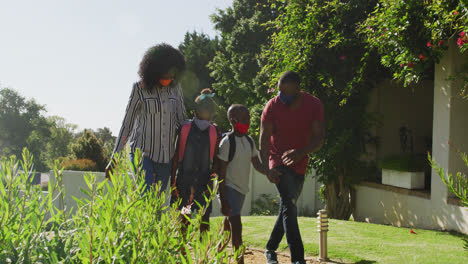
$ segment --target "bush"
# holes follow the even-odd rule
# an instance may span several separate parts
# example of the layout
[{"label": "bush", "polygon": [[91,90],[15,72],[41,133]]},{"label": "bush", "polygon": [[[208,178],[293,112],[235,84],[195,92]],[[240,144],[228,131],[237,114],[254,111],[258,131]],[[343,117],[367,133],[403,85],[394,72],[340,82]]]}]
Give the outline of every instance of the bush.
[{"label": "bush", "polygon": [[382,169],[394,170],[399,171],[416,172],[420,172],[425,171],[425,169],[429,164],[424,156],[418,155],[402,154],[404,155],[396,155],[387,157],[383,159],[378,162],[378,167]]},{"label": "bush", "polygon": [[[13,158],[1,162],[0,177],[6,181],[0,187],[0,263],[214,263],[233,263],[224,249],[227,242],[227,234],[212,232],[200,233],[201,214],[189,220],[186,232],[181,232],[181,214],[174,208],[168,208],[164,206],[166,195],[153,190],[142,195],[144,181],[140,178],[134,181],[130,174],[128,165],[118,154],[115,172],[111,176],[111,181],[97,183],[94,174],[86,174],[85,179],[89,189],[83,191],[88,197],[79,201],[75,216],[55,207],[53,201],[57,199],[63,199],[63,190],[59,184],[62,179],[62,171],[57,168],[58,162],[54,168],[56,183],[49,182],[47,193],[43,193],[38,186],[25,184],[32,162],[27,149],[23,153],[23,161],[19,163]],[[19,165],[25,173],[18,177],[11,177]],[[214,198],[217,187],[216,183],[210,199]],[[141,158],[141,152],[137,152],[136,159]],[[222,222],[217,229],[222,231]],[[142,168],[132,172],[138,174]],[[188,253],[182,255],[183,250]]]},{"label": "bush", "polygon": [[103,144],[94,134],[91,130],[84,130],[83,134],[71,147],[73,155],[78,159],[88,159],[93,161],[96,163],[98,171],[104,171],[108,161],[107,157],[105,157]]},{"label": "bush", "polygon": [[251,215],[259,215],[265,216],[276,215],[279,209],[279,202],[270,194],[261,194],[254,202],[251,211]]},{"label": "bush", "polygon": [[73,160],[69,160],[63,163],[63,169],[66,170],[85,171],[95,171],[99,170],[97,168],[96,162],[93,161],[88,159],[71,159]]}]

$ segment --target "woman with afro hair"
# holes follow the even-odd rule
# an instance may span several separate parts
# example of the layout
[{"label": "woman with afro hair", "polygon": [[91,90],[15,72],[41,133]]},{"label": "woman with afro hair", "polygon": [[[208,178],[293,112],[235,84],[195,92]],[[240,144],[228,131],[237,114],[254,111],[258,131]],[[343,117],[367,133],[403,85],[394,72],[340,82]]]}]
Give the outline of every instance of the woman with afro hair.
[{"label": "woman with afro hair", "polygon": [[[180,78],[186,66],[184,57],[180,51],[167,44],[162,43],[148,49],[142,59],[138,72],[140,80],[134,84],[130,96],[121,128],[115,144],[114,153],[123,150],[127,143],[130,147],[130,159],[134,167],[134,152],[138,147],[143,153],[142,165],[145,172],[144,179],[146,183],[144,193],[160,182],[162,191],[166,188],[171,172],[171,161],[175,151],[174,142],[179,127],[185,123],[185,110],[182,89],[180,83]],[[106,177],[112,172],[113,158],[106,168]]]}]

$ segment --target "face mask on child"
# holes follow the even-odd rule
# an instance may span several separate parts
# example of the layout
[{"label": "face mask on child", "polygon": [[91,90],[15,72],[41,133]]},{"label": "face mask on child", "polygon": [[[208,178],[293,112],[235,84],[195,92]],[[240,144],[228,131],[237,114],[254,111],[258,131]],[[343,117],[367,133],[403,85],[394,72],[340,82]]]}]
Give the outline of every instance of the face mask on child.
[{"label": "face mask on child", "polygon": [[235,128],[238,132],[242,134],[246,134],[248,130],[250,125],[248,124],[244,124],[237,122],[236,121]]},{"label": "face mask on child", "polygon": [[195,124],[200,130],[202,130],[203,131],[209,127],[210,125],[210,121],[206,120],[201,120],[196,117],[195,116],[193,120]]}]

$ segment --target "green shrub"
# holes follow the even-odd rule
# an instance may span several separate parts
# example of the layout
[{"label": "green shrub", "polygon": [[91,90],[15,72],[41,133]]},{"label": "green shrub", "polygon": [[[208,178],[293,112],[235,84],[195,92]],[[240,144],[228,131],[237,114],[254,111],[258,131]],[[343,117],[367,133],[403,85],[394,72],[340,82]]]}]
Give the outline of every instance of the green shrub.
[{"label": "green shrub", "polygon": [[[428,154],[428,159],[432,168],[437,172],[443,182],[448,188],[450,192],[460,199],[463,206],[468,207],[468,176],[461,172],[457,172],[454,174],[447,171],[438,164],[435,159],[432,158],[430,154]],[[465,153],[457,150],[457,152],[467,168],[468,168],[468,155]],[[468,239],[467,241],[467,250],[468,248]]]},{"label": "green shrub", "polygon": [[[1,162],[0,177],[6,181],[0,185],[0,263],[214,263],[233,263],[225,250],[217,250],[227,244],[227,234],[222,233],[222,223],[217,227],[218,232],[200,233],[201,214],[190,220],[185,232],[181,232],[181,215],[175,208],[164,206],[166,195],[157,191],[152,191],[142,194],[144,183],[140,178],[134,181],[127,163],[117,154],[116,168],[109,181],[97,183],[94,174],[86,174],[85,178],[88,188],[82,191],[87,195],[87,199],[77,200],[78,206],[75,216],[54,206],[54,200],[63,198],[64,191],[59,184],[62,180],[62,170],[57,168],[58,161],[53,170],[56,179],[55,183],[49,182],[48,192],[41,192],[40,187],[26,184],[27,176],[32,167],[32,159],[26,149],[23,153],[23,160],[19,163],[13,158]],[[12,177],[19,165],[25,173],[18,177]],[[215,179],[214,188],[210,199],[214,198],[218,186]],[[142,168],[137,168],[133,175],[137,175]],[[138,151],[136,165],[142,153]],[[188,253],[182,255],[183,250]]]},{"label": "green shrub", "polygon": [[63,163],[63,169],[65,170],[84,171],[97,171],[98,169],[96,164],[97,163],[93,161],[88,159],[73,159],[67,161]]},{"label": "green shrub", "polygon": [[396,155],[387,157],[383,159],[378,162],[378,167],[382,169],[394,170],[399,171],[416,172],[420,172],[424,171],[427,166],[429,165],[428,161],[423,156],[419,155],[402,154],[404,155]]},{"label": "green shrub", "polygon": [[251,213],[249,214],[253,215],[264,216],[272,215],[276,215],[279,209],[279,203],[277,199],[270,194],[261,194],[254,202],[252,206]]},{"label": "green shrub", "polygon": [[92,131],[85,129],[81,137],[77,139],[76,143],[71,145],[71,149],[73,154],[76,159],[88,159],[93,161],[96,163],[98,171],[103,172],[109,160],[105,155],[104,147],[102,142],[96,137]]}]

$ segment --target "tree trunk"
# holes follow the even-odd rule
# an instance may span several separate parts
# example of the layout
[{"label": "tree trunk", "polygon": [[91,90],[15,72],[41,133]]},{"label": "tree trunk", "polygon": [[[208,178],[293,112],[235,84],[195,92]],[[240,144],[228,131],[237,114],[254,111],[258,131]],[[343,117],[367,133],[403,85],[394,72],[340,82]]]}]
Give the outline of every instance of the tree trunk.
[{"label": "tree trunk", "polygon": [[325,186],[324,195],[326,202],[326,208],[329,218],[344,220],[349,220],[350,217],[354,210],[355,200],[355,192],[350,184],[345,184],[343,180],[344,176],[340,175],[337,182],[330,183]]}]

